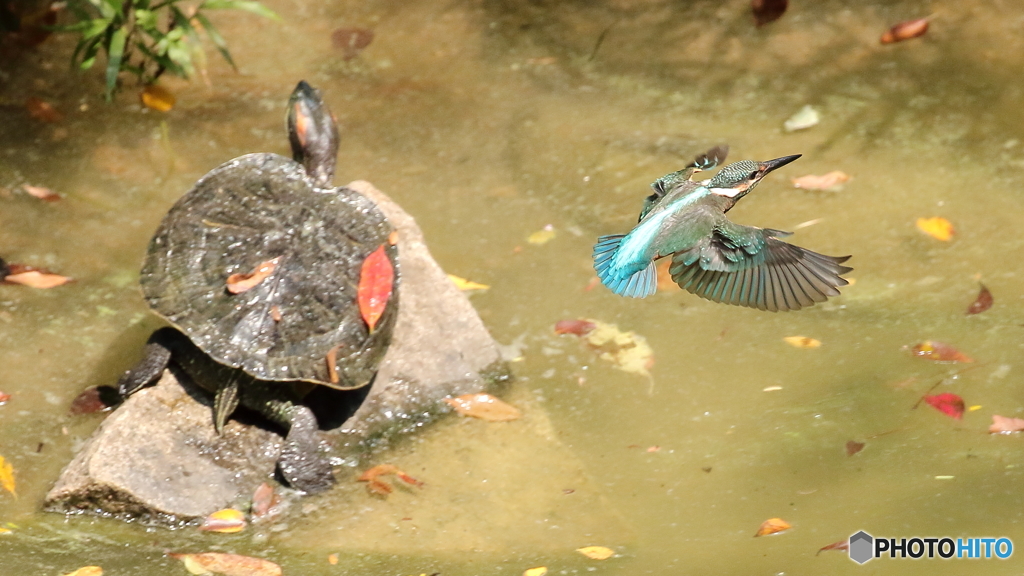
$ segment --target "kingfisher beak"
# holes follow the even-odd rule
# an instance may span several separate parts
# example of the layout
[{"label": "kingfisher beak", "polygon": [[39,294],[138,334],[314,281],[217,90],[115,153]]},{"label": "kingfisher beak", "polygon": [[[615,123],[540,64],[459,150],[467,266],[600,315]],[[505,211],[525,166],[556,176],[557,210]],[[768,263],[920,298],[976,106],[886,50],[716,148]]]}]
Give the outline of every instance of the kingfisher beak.
[{"label": "kingfisher beak", "polygon": [[762,176],[774,170],[790,163],[801,157],[801,154],[796,154],[758,163],[761,171]]}]

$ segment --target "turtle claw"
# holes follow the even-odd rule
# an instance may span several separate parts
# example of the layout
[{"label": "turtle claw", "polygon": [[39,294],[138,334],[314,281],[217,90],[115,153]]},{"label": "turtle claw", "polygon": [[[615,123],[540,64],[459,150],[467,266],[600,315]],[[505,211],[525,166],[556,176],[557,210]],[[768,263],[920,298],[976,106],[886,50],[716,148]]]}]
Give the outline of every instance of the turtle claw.
[{"label": "turtle claw", "polygon": [[308,493],[317,493],[325,491],[332,487],[335,482],[331,464],[319,452],[320,443],[317,436],[318,428],[315,416],[306,406],[297,406],[294,410],[290,428],[278,463],[278,467],[283,478],[292,488]]}]

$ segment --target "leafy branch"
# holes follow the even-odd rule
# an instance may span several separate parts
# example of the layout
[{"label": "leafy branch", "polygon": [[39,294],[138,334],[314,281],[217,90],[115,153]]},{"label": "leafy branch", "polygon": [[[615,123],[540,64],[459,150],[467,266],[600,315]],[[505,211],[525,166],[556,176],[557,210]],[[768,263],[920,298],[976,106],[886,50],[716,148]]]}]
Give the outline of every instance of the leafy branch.
[{"label": "leafy branch", "polygon": [[185,79],[194,75],[193,53],[201,49],[200,28],[229,64],[236,67],[225,40],[205,15],[209,10],[230,9],[246,11],[279,21],[276,14],[255,0],[204,0],[197,4],[183,0],[70,0],[66,6],[76,22],[57,28],[62,31],[77,33],[80,37],[72,57],[72,66],[85,70],[92,69],[101,50],[106,56],[106,77],[105,96],[108,102],[119,87],[117,81],[121,72],[131,72],[143,84],[151,84],[166,72]]}]

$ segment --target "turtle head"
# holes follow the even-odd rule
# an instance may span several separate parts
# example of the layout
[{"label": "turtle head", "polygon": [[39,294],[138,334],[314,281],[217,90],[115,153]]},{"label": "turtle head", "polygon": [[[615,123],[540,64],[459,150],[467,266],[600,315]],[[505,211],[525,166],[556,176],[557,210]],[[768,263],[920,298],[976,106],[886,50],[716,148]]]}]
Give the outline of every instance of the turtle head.
[{"label": "turtle head", "polygon": [[768,173],[797,159],[802,155],[798,154],[761,162],[745,160],[731,164],[723,168],[715,177],[708,181],[706,185],[713,194],[723,196],[737,200],[751,191],[760,181]]},{"label": "turtle head", "polygon": [[319,92],[304,81],[300,81],[290,97],[288,108],[287,124],[294,160],[304,166],[308,175],[321,187],[330,187],[334,176],[339,138],[335,120],[327,106],[323,101]]}]

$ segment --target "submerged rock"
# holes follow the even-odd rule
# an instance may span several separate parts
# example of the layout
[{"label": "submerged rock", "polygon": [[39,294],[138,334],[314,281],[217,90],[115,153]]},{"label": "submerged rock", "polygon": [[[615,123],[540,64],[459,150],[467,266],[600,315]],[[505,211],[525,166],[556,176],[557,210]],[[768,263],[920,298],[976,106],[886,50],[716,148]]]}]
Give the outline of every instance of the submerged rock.
[{"label": "submerged rock", "polygon": [[[272,475],[282,444],[279,434],[233,418],[220,437],[214,431],[210,406],[212,399],[177,371],[166,371],[158,384],[133,395],[100,426],[64,471],[45,499],[46,509],[68,513],[84,511],[166,524],[192,520],[235,502],[248,499],[257,485]],[[397,231],[402,280],[399,290],[400,306],[392,342],[370,389],[341,392],[318,386],[307,400],[323,425],[334,428],[323,435],[333,445],[333,455],[342,458],[356,457],[367,450],[369,441],[412,430],[436,413],[447,411],[442,398],[486,390],[507,377],[497,343],[492,339],[471,304],[434,261],[413,218],[368,182],[358,181],[348,185],[377,203]]]}]

